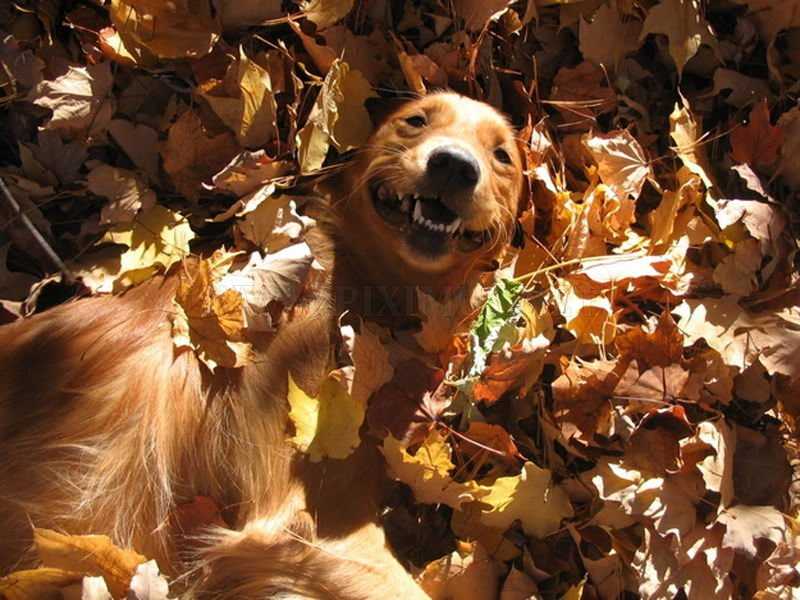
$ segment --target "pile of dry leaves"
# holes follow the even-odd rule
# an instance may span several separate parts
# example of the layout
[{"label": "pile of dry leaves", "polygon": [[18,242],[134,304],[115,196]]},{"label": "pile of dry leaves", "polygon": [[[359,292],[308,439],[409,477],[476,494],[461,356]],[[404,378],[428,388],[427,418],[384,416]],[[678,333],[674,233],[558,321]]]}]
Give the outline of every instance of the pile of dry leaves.
[{"label": "pile of dry leaves", "polygon": [[[467,317],[420,293],[423,326],[416,339],[429,354],[427,362],[397,359],[377,328],[342,326],[354,364],[333,372],[315,399],[292,384],[293,443],[315,459],[347,457],[367,427],[386,435],[383,448],[391,474],[401,482],[386,511],[386,526],[398,550],[434,599],[800,598],[800,525],[795,474],[800,409],[800,320],[796,244],[800,170],[800,2],[796,0],[375,0],[20,0],[0,2],[0,173],[13,198],[0,198],[0,323],[22,318],[79,294],[118,293],[170,268],[190,253],[204,256],[178,289],[173,327],[176,345],[190,347],[210,369],[240,367],[252,359],[247,332],[270,330],[321,270],[303,236],[315,221],[303,213],[308,176],[329,169],[365,141],[379,112],[397,99],[445,86],[487,101],[505,111],[517,126],[528,161],[531,205],[519,219],[525,243],[486,286]],[[27,599],[72,590],[76,597],[162,599],[169,594],[155,564],[96,535],[68,538],[40,529],[36,543],[45,568],[0,578],[0,598]]]}]

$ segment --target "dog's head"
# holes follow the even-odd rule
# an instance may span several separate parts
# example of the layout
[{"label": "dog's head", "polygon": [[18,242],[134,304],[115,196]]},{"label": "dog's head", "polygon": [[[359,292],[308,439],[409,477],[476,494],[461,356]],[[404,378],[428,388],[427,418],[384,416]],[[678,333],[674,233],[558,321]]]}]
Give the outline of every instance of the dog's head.
[{"label": "dog's head", "polygon": [[463,273],[499,253],[512,232],[523,182],[522,162],[512,129],[503,116],[490,106],[453,93],[437,93],[407,103],[382,124],[354,162],[346,182],[344,209],[352,244],[361,250],[361,260],[376,261],[384,270],[403,273],[405,281],[429,282]]}]

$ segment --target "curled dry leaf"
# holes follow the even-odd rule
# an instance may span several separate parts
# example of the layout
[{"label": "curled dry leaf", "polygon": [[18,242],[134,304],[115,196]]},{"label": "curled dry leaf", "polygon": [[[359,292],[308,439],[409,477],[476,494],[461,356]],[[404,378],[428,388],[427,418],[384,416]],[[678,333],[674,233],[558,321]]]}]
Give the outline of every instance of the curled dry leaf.
[{"label": "curled dry leaf", "polygon": [[209,259],[185,263],[174,301],[176,312],[172,319],[172,336],[176,348],[188,347],[194,350],[200,360],[212,371],[219,367],[238,368],[252,361],[252,347],[245,339],[244,300],[241,293],[233,289],[228,289],[218,294],[213,285],[228,272],[235,255],[220,249]]},{"label": "curled dry leaf", "polygon": [[314,274],[323,271],[315,259],[308,245],[303,242],[285,248],[262,258],[258,252],[253,252],[245,266],[240,269],[228,273],[213,283],[216,294],[223,294],[230,289],[240,294],[244,301],[245,327],[250,331],[268,331],[274,329],[269,310],[271,303],[278,303],[283,309],[292,307]]},{"label": "curled dry leaf", "polygon": [[331,143],[340,151],[345,151],[365,142],[371,132],[372,128],[369,116],[364,105],[365,100],[374,95],[369,83],[360,72],[351,69],[347,63],[337,59],[330,67],[306,124],[297,134],[298,162],[303,173],[310,173],[321,168]]},{"label": "curled dry leaf", "polygon": [[122,549],[113,544],[110,538],[100,535],[67,535],[46,529],[34,529],[34,542],[37,553],[44,566],[96,576],[102,576],[114,597],[122,597],[128,588],[130,581],[138,566],[146,561],[145,557],[129,549]]},{"label": "curled dry leaf", "polygon": [[147,54],[164,59],[198,58],[210,52],[220,35],[220,25],[209,0],[179,0],[172,2],[164,2],[160,0],[112,0],[110,11],[111,20],[116,28],[125,47],[136,60],[146,60]]},{"label": "curled dry leaf", "polygon": [[232,72],[232,78],[238,87],[236,96],[218,96],[211,93],[203,93],[202,96],[220,118],[235,134],[240,145],[245,148],[255,148],[262,147],[273,138],[275,131],[277,107],[270,73],[256,61],[245,54],[244,49],[240,47],[238,60],[229,67]]}]

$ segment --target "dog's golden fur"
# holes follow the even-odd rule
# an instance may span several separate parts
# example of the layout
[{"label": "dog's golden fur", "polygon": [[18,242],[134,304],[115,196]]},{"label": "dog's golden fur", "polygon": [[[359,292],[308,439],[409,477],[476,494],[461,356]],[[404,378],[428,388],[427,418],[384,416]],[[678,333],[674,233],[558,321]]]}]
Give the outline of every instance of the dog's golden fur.
[{"label": "dog's golden fur", "polygon": [[[509,233],[522,183],[520,158],[509,126],[492,108],[453,94],[436,94],[410,103],[388,119],[332,186],[332,205],[321,220],[322,241],[314,246],[331,267],[330,284],[307,303],[296,319],[283,325],[272,339],[256,341],[260,359],[245,369],[208,374],[191,352],[176,352],[172,344],[170,316],[176,277],[156,278],[117,297],[100,297],[73,302],[0,329],[0,572],[26,565],[31,523],[75,533],[104,533],[158,561],[163,570],[178,576],[184,568],[174,507],[201,495],[218,501],[231,528],[208,533],[200,567],[187,578],[189,594],[219,598],[301,597],[355,599],[426,598],[388,549],[377,518],[384,467],[376,445],[366,440],[350,459],[313,465],[293,453],[285,441],[287,372],[309,390],[327,373],[338,314],[347,309],[371,318],[361,290],[422,286],[439,295],[462,284],[492,261]],[[469,195],[447,197],[448,206],[460,216],[465,237],[483,232],[483,242],[466,250],[450,239],[432,256],[416,253],[409,233],[381,218],[375,208],[375,185],[387,184],[399,199],[424,187],[426,157],[436,143],[457,143],[475,156],[482,176]],[[413,303],[402,293],[387,325],[399,323],[413,312]]]}]

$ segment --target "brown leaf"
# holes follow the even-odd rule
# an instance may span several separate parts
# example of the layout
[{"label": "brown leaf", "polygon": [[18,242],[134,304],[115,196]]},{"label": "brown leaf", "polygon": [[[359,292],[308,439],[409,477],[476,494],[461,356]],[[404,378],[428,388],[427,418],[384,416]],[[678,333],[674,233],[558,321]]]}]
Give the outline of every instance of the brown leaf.
[{"label": "brown leaf", "polygon": [[34,529],[34,542],[38,555],[45,566],[92,575],[102,576],[108,585],[109,589],[115,597],[123,596],[138,565],[146,561],[145,557],[130,549],[121,549],[113,544],[110,538],[100,535],[70,536],[46,529]]},{"label": "brown leaf", "polygon": [[735,128],[731,133],[730,138],[732,151],[731,156],[736,162],[749,164],[754,167],[768,167],[776,162],[783,142],[783,132],[781,128],[770,124],[770,113],[767,100],[763,99],[751,109],[749,124]]},{"label": "brown leaf", "polygon": [[209,138],[199,117],[194,111],[188,110],[182,114],[169,129],[167,140],[161,151],[164,162],[164,169],[170,176],[177,190],[188,198],[197,198],[200,192],[202,183],[211,180],[212,176],[221,170],[239,150],[233,135],[227,132]]},{"label": "brown leaf", "polygon": [[581,52],[584,58],[614,70],[626,55],[637,50],[641,44],[639,37],[642,26],[638,21],[623,19],[615,4],[603,4],[593,16],[590,23],[581,18],[579,32]]},{"label": "brown leaf", "polygon": [[613,111],[616,106],[616,95],[613,89],[607,85],[606,76],[601,68],[588,61],[584,61],[574,68],[561,68],[555,76],[551,98],[566,124],[577,128],[586,129],[594,124],[597,116]]},{"label": "brown leaf", "polygon": [[233,368],[244,366],[252,360],[252,348],[244,339],[245,326],[242,295],[232,288],[218,294],[213,284],[227,272],[234,256],[218,249],[210,259],[185,263],[174,302],[176,311],[172,321],[174,343],[178,348],[185,347],[192,348],[197,354],[199,359],[213,372],[218,366]]},{"label": "brown leaf", "polygon": [[101,210],[100,223],[114,225],[120,223],[132,221],[140,210],[149,210],[155,204],[156,198],[155,193],[131,171],[103,164],[99,164],[88,173],[88,189],[93,193],[106,198],[110,201]]}]

